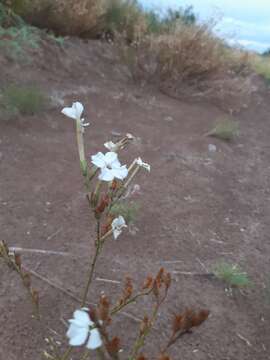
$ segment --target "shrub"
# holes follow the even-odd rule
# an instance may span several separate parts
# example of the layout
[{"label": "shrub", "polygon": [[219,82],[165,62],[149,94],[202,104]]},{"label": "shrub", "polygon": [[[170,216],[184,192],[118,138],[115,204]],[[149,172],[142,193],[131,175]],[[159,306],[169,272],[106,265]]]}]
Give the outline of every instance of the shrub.
[{"label": "shrub", "polygon": [[131,43],[137,40],[141,36],[146,33],[147,29],[147,23],[146,19],[145,14],[142,9],[138,4],[137,0],[110,0],[107,5],[105,14],[103,19],[102,30],[103,34],[110,34],[114,39],[117,34],[121,34],[125,40]]},{"label": "shrub", "polygon": [[239,126],[237,122],[233,120],[225,118],[226,119],[219,120],[218,124],[209,132],[208,131],[207,136],[212,136],[226,141],[230,141],[234,139],[239,133]]},{"label": "shrub", "polygon": [[216,266],[214,270],[214,275],[219,279],[223,281],[229,285],[230,287],[234,287],[239,288],[246,287],[251,285],[251,283],[246,273],[241,271],[241,269],[237,266],[239,265],[233,265],[224,262],[217,265]]},{"label": "shrub", "polygon": [[78,1],[70,0],[20,0],[20,7],[16,0],[12,0],[11,3],[11,7],[20,15],[30,23],[35,26],[48,29],[62,35],[82,35],[87,34],[91,37],[99,32],[98,30],[99,26],[100,18],[104,13],[104,8],[105,0],[82,0]]},{"label": "shrub", "polygon": [[211,28],[207,25],[187,25],[182,22],[178,22],[170,31],[156,35],[150,35],[146,37],[138,44],[136,54],[138,67],[144,74],[161,82],[166,82],[186,80],[202,79],[216,72],[224,67],[224,44],[211,33]]},{"label": "shrub", "polygon": [[23,86],[11,85],[5,89],[2,94],[2,104],[7,112],[14,113],[19,113],[23,115],[31,115],[43,110],[49,102],[48,98],[42,93],[40,89],[34,86],[27,86],[29,87]]}]

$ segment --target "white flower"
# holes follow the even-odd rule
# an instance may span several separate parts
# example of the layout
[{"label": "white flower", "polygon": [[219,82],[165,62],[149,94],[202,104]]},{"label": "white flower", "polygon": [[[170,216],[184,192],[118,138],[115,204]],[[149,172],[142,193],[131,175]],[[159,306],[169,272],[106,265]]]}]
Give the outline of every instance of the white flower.
[{"label": "white flower", "polygon": [[144,168],[145,169],[150,172],[151,168],[152,167],[148,164],[143,162],[141,158],[140,157],[136,159],[136,161],[137,165],[138,165]]},{"label": "white flower", "polygon": [[119,217],[114,219],[112,223],[112,227],[114,239],[117,239],[122,232],[122,228],[128,227],[127,226],[125,222],[125,219],[120,215]]},{"label": "white flower", "polygon": [[83,105],[79,102],[76,102],[72,104],[72,107],[67,107],[62,110],[62,113],[68,117],[69,117],[75,120],[81,119],[81,115],[82,115],[84,109]]},{"label": "white flower", "polygon": [[84,123],[85,119],[81,117],[84,110],[84,109],[83,105],[79,102],[76,102],[72,104],[72,107],[67,107],[62,110],[62,113],[68,117],[69,117],[75,120],[80,121],[81,126],[84,127],[89,126],[89,123]]},{"label": "white flower", "polygon": [[101,169],[101,172],[99,176],[99,179],[105,181],[111,181],[115,178],[122,180],[127,177],[128,173],[128,171],[126,167],[126,165],[122,166],[121,165],[118,159],[118,155],[114,152],[107,152],[104,156],[104,154],[100,152],[91,157],[92,161],[92,163],[96,166]]},{"label": "white flower", "polygon": [[101,347],[102,343],[101,337],[99,332],[94,323],[90,318],[87,312],[89,309],[83,308],[80,310],[76,310],[73,315],[73,319],[69,320],[70,325],[66,335],[69,339],[69,346],[80,346],[86,343],[86,348],[93,350]]},{"label": "white flower", "polygon": [[111,141],[107,142],[103,145],[111,152],[115,152],[115,151],[117,147],[117,145]]}]

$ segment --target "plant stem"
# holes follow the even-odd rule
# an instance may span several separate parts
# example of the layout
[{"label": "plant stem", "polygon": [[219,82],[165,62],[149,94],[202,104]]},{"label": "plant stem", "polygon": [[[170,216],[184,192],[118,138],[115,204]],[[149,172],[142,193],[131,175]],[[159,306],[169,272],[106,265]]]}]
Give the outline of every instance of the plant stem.
[{"label": "plant stem", "polygon": [[85,305],[87,300],[87,296],[89,291],[90,286],[92,282],[95,268],[97,261],[101,248],[100,244],[96,244],[96,249],[94,257],[89,269],[88,275],[88,279],[84,292],[81,305],[83,308]]},{"label": "plant stem", "polygon": [[132,298],[130,299],[126,302],[125,303],[115,307],[111,310],[111,316],[115,315],[117,313],[123,309],[123,308],[136,301],[138,298],[149,295],[152,291],[152,288],[147,292],[140,293],[136,295]]},{"label": "plant stem", "polygon": [[76,125],[77,143],[79,155],[79,157],[81,165],[85,163],[86,162],[85,155],[84,145],[83,136],[83,128],[81,124],[81,120],[79,119],[77,120],[76,121]]},{"label": "plant stem", "polygon": [[98,257],[102,248],[103,243],[100,240],[100,220],[97,220],[97,234],[96,245],[95,243],[96,249],[95,254],[89,270],[88,276],[88,280],[85,288],[84,293],[82,300],[81,306],[84,307],[86,303],[87,297],[91,283],[92,283],[94,273],[96,264],[98,259]]},{"label": "plant stem", "polygon": [[135,343],[131,354],[128,360],[135,360],[141,348],[144,346],[146,337],[148,336],[152,328],[157,317],[158,311],[160,304],[156,304],[155,308],[153,312],[151,320],[148,327],[147,328],[143,333],[139,335]]}]

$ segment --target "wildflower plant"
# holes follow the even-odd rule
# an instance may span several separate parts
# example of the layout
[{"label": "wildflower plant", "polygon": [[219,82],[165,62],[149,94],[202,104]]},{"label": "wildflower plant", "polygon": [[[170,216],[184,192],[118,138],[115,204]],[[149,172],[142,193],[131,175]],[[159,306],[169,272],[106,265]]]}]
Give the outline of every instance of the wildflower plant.
[{"label": "wildflower plant", "polygon": [[[68,328],[66,334],[68,345],[63,354],[55,344],[52,338],[48,338],[51,350],[43,352],[44,358],[52,360],[69,360],[74,359],[75,347],[80,360],[95,358],[119,360],[135,360],[148,358],[142,352],[148,337],[152,330],[162,307],[167,298],[172,282],[171,275],[162,268],[154,275],[147,276],[139,287],[135,285],[130,277],[125,278],[124,286],[115,303],[103,292],[96,304],[89,306],[88,297],[94,277],[99,258],[107,242],[116,240],[116,246],[127,226],[128,222],[125,211],[121,212],[123,205],[127,198],[133,191],[133,182],[140,171],[150,172],[150,165],[144,162],[141,158],[137,158],[129,165],[122,164],[120,160],[121,151],[126,148],[133,140],[133,136],[129,133],[116,143],[108,142],[104,145],[109,151],[105,153],[100,151],[96,154],[85,156],[84,137],[85,128],[89,125],[83,118],[84,106],[79,102],[75,102],[71,107],[67,107],[62,110],[63,114],[75,122],[80,166],[85,186],[88,204],[96,224],[96,235],[93,244],[95,251],[85,277],[85,284],[82,294],[79,298],[80,304],[78,308],[70,310],[74,315],[68,322]],[[115,317],[127,307],[137,302],[144,297],[151,299],[152,307],[149,313],[145,312],[138,329],[136,339],[129,349],[122,353],[121,348],[121,341],[118,336],[114,335],[111,325]],[[189,333],[192,328],[200,326],[208,317],[210,311],[204,310],[196,311],[192,309],[187,309],[174,315],[171,326],[172,331],[168,340],[157,354],[151,354],[151,358],[160,359],[170,359],[168,354],[172,346],[183,336]],[[21,259],[17,254],[12,258],[5,243],[0,243],[0,257],[3,257],[7,264],[17,271],[30,295],[34,305],[38,308],[38,294],[31,286],[31,281],[26,284],[25,279],[26,274],[21,266]]]}]

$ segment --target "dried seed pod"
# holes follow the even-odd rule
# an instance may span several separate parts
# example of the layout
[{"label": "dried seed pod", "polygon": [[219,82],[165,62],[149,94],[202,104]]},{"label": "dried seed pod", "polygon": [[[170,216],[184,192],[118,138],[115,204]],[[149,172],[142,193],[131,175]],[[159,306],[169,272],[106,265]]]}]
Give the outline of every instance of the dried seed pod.
[{"label": "dried seed pod", "polygon": [[164,279],[164,283],[167,291],[169,288],[170,288],[172,279],[171,280],[171,275],[170,273],[166,273],[163,278]]},{"label": "dried seed pod", "polygon": [[158,273],[155,280],[157,284],[158,288],[160,288],[163,282],[163,278],[165,270],[163,269],[165,268],[161,268]]},{"label": "dried seed pod", "polygon": [[129,300],[133,293],[133,288],[132,279],[128,277],[127,276],[123,292],[123,294],[121,299],[122,303],[124,303],[128,300]]},{"label": "dried seed pod", "polygon": [[112,340],[106,343],[106,348],[108,352],[111,356],[114,356],[118,354],[120,350],[120,339],[117,337],[113,337]]},{"label": "dried seed pod", "polygon": [[197,327],[201,325],[204,321],[206,321],[208,317],[210,312],[207,310],[203,310],[199,311],[196,315],[195,313],[192,319],[192,325],[193,327]]},{"label": "dried seed pod", "polygon": [[110,199],[108,195],[107,194],[103,196],[99,205],[95,208],[95,212],[96,216],[97,216],[101,215],[109,204],[110,203]]},{"label": "dried seed pod", "polygon": [[17,253],[15,253],[14,256],[14,260],[15,264],[19,267],[20,270],[21,268],[22,263],[21,259],[21,255]]},{"label": "dried seed pod", "polygon": [[195,314],[194,310],[187,308],[183,314],[183,330],[187,331],[191,329],[193,326],[192,324],[193,318]]},{"label": "dried seed pod", "polygon": [[98,312],[99,316],[99,319],[103,321],[104,322],[110,322],[110,315],[109,317],[110,309],[110,303],[108,299],[105,295],[102,295],[99,302]]},{"label": "dried seed pod", "polygon": [[143,290],[150,289],[151,289],[153,285],[153,281],[154,281],[152,277],[150,276],[148,276],[144,282],[142,288]]},{"label": "dried seed pod", "polygon": [[179,314],[180,315],[175,315],[173,319],[172,326],[173,332],[174,334],[183,329],[183,315]]}]

